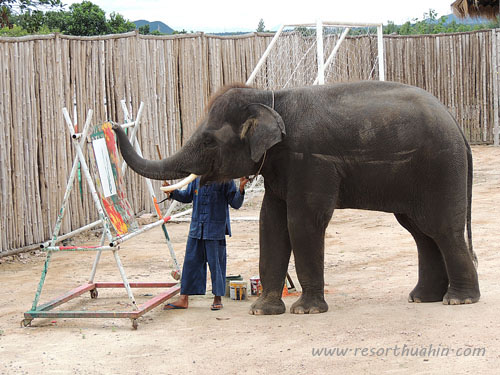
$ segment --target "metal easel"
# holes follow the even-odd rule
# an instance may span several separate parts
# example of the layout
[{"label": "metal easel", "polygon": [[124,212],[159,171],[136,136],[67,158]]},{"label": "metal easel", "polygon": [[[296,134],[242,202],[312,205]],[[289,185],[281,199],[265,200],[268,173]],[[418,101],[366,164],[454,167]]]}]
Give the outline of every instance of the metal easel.
[{"label": "metal easel", "polygon": [[[51,240],[41,245],[47,255],[31,309],[24,313],[24,318],[21,322],[22,327],[31,325],[31,321],[36,318],[130,318],[134,329],[138,327],[137,319],[145,313],[180,292],[180,285],[176,282],[141,282],[129,283],[119,256],[120,244],[125,241],[151,229],[161,225],[175,268],[171,275],[178,280],[180,273],[180,269],[165,225],[171,216],[162,216],[150,179],[145,180],[159,218],[156,222],[146,225],[139,229],[127,200],[123,191],[118,191],[118,195],[123,198],[118,208],[122,213],[118,218],[114,215],[110,216],[107,210],[109,205],[105,202],[102,192],[97,191],[84,155],[84,149],[91,126],[93,111],[89,109],[82,133],[77,133],[66,108],[62,109],[76,154],[67,184],[62,204],[52,233]],[[88,282],[42,305],[38,304],[53,253],[62,251],[76,252],[83,251],[97,251]],[[98,214],[98,220],[63,236],[59,236],[59,232],[73,186],[78,164],[79,163],[88,186]],[[125,288],[133,309],[132,311],[54,311],[53,309],[89,291],[92,299],[98,298],[98,288]],[[121,282],[94,282],[99,261],[103,251],[111,251],[121,276]],[[102,226],[103,232],[99,246],[57,246],[57,242],[98,225]],[[133,122],[123,100],[121,105],[125,115],[125,124],[120,125],[124,128],[131,128],[129,139],[141,156],[142,154],[136,136],[139,127],[143,106],[142,101],[136,118]],[[131,288],[167,288],[165,291],[138,306]],[[112,138],[114,149],[108,149],[112,159],[117,160],[114,136],[110,123],[103,123],[102,128],[105,145]],[[116,178],[120,179],[127,167],[124,161],[122,166],[113,170]],[[111,230],[112,226],[118,234],[114,236]],[[115,225],[117,219],[120,226]]]}]

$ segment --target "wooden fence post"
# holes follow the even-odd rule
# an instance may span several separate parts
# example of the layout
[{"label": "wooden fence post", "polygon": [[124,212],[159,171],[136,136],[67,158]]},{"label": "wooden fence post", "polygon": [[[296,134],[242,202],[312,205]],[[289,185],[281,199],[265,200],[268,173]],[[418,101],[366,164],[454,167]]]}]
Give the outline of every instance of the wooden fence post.
[{"label": "wooden fence post", "polygon": [[492,69],[493,91],[494,120],[493,129],[494,146],[500,146],[499,141],[500,134],[499,123],[499,79],[500,77],[498,69],[499,67],[499,48],[498,44],[499,42],[500,34],[495,28],[490,32],[492,32]]}]

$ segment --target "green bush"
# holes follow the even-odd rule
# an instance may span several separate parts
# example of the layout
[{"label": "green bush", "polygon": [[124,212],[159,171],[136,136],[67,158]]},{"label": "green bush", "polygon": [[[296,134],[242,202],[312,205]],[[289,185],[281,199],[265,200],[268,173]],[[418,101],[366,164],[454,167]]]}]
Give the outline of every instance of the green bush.
[{"label": "green bush", "polygon": [[0,29],[0,36],[9,37],[17,37],[24,36],[29,34],[27,30],[26,30],[20,26],[14,24],[12,28],[5,27]]}]

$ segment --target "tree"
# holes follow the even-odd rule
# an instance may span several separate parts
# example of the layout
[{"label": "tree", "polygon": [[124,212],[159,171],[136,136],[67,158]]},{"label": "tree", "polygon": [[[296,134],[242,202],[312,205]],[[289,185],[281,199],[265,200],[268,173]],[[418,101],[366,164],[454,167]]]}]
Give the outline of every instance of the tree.
[{"label": "tree", "polygon": [[399,27],[395,25],[393,21],[388,21],[386,26],[384,28],[384,33],[389,34],[397,34],[398,28]]},{"label": "tree", "polygon": [[49,30],[52,30],[63,33],[67,30],[71,21],[71,16],[70,12],[62,11],[51,11],[46,13],[45,14],[45,24]]},{"label": "tree", "polygon": [[106,34],[107,29],[105,12],[98,6],[88,1],[82,1],[82,3],[75,3],[70,6],[70,11],[71,15],[67,29],[65,33],[70,35],[89,36]]},{"label": "tree", "polygon": [[141,26],[138,28],[139,34],[146,35],[148,35],[150,32],[150,25],[148,24],[144,24],[146,25]]},{"label": "tree", "polygon": [[121,15],[117,13],[113,12],[110,14],[110,18],[107,24],[107,28],[108,28],[107,32],[111,34],[115,34],[124,33],[130,31],[135,30],[136,27],[134,23],[126,19]]},{"label": "tree", "polygon": [[384,33],[389,34],[409,35],[422,34],[432,34],[445,33],[462,32],[495,28],[499,26],[499,20],[488,22],[490,23],[471,25],[459,24],[454,21],[448,22],[448,19],[445,15],[437,20],[437,12],[430,8],[428,13],[423,13],[423,20],[413,19],[410,23],[409,21],[402,25],[396,25],[389,20],[387,26],[384,26]]},{"label": "tree", "polygon": [[14,22],[20,26],[24,29],[29,33],[35,33],[41,28],[44,23],[44,16],[43,12],[36,10],[30,11],[32,10],[27,10],[22,14],[16,17],[11,18],[16,21]]},{"label": "tree", "polygon": [[265,27],[264,20],[261,18],[258,24],[257,30],[255,31],[259,32],[263,32],[265,31]]},{"label": "tree", "polygon": [[44,9],[58,8],[62,8],[64,6],[60,0],[0,0],[0,28],[8,27],[12,29],[13,23],[10,18],[16,14],[22,14],[28,12],[40,11]]},{"label": "tree", "polygon": [[121,15],[117,13],[111,13],[108,20],[104,11],[98,6],[88,1],[84,1],[81,3],[76,3],[70,6],[69,10],[48,11],[44,13],[40,9],[23,8],[22,13],[16,14],[10,14],[9,19],[12,25],[17,25],[15,31],[9,32],[7,28],[0,29],[0,35],[15,35],[17,36],[36,33],[42,33],[59,32],[71,35],[100,35],[110,33],[121,33],[131,31],[135,29],[135,24],[126,19]]},{"label": "tree", "polygon": [[302,35],[302,37],[308,37],[315,36],[316,34],[316,30],[311,28],[308,28],[303,26],[298,26],[300,27],[296,27],[294,30]]}]

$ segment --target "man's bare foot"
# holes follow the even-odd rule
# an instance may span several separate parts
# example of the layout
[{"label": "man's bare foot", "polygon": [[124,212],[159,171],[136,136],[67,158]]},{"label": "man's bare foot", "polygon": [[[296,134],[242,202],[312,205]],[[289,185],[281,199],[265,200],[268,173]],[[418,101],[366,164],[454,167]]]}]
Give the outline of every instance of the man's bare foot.
[{"label": "man's bare foot", "polygon": [[182,309],[187,309],[188,307],[188,295],[180,295],[179,299],[176,301],[172,303],[167,303],[169,304],[164,305],[163,309],[165,310]]}]

